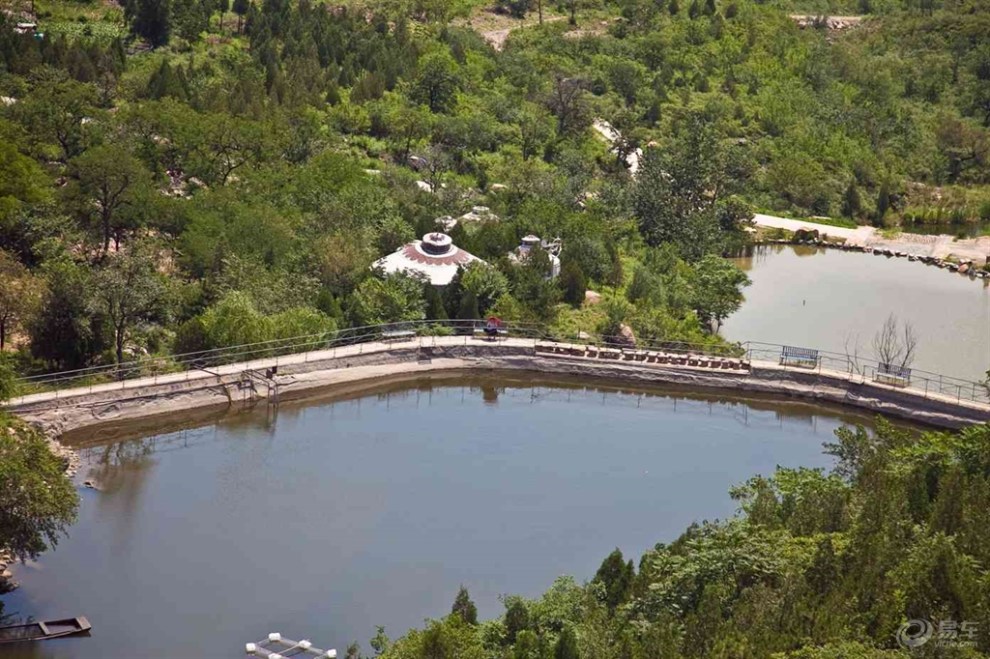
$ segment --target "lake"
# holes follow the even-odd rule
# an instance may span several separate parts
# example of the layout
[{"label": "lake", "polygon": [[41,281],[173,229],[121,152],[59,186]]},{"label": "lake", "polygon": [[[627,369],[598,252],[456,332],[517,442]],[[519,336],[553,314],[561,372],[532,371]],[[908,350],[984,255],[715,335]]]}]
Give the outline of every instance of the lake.
[{"label": "lake", "polygon": [[859,341],[861,357],[872,360],[871,339],[890,313],[914,325],[919,341],[914,368],[974,381],[983,381],[990,366],[990,288],[982,281],[905,259],[805,246],[774,245],[755,247],[751,256],[734,260],[747,272],[753,283],[744,291],[746,299],[740,310],[726,320],[721,333],[730,340],[786,344],[843,353],[847,337],[851,346]]},{"label": "lake", "polygon": [[263,408],[186,421],[183,429],[157,419],[155,432],[130,428],[81,433],[68,439],[80,446],[84,463],[78,481],[93,480],[98,489],[81,489],[80,519],[59,547],[34,564],[16,569],[22,588],[5,597],[6,613],[44,618],[86,615],[94,626],[90,637],[60,640],[23,648],[14,657],[241,657],[244,645],[274,631],[342,650],[357,639],[365,650],[379,623],[394,638],[429,618],[447,614],[460,584],[467,586],[484,619],[500,614],[500,594],[540,595],[560,574],[587,581],[615,546],[634,560],[656,543],[673,541],[691,522],[733,515],[736,507],[726,493],[731,486],[777,466],[828,466],[820,447],[844,423],[864,421],[864,417],[802,403],[662,389],[645,392],[502,375],[469,378],[438,375],[342,397],[283,404],[276,415]]}]

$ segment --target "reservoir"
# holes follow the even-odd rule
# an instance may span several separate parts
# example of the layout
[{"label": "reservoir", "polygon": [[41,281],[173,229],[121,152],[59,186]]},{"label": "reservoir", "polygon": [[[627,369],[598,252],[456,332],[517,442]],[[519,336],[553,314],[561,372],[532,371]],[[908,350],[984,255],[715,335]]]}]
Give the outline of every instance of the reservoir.
[{"label": "reservoir", "polygon": [[484,619],[501,614],[500,594],[540,595],[561,574],[587,581],[615,546],[635,560],[655,543],[673,541],[692,522],[732,516],[736,509],[727,489],[757,474],[770,474],[776,466],[829,467],[822,446],[842,424],[870,421],[842,410],[761,399],[674,390],[633,391],[612,386],[496,374],[469,377],[440,374],[282,406],[276,413],[263,406],[180,423],[91,431],[66,439],[80,448],[84,462],[77,480],[93,482],[95,489],[80,487],[80,516],[69,537],[35,564],[16,568],[22,587],[4,598],[5,614],[46,618],[86,615],[94,627],[90,637],[54,641],[24,648],[10,656],[94,658],[243,656],[243,645],[275,631],[342,651],[357,639],[365,652],[378,624],[394,639],[426,618],[446,616],[460,584],[468,588]]},{"label": "reservoir", "polygon": [[740,310],[726,320],[721,331],[724,336],[735,341],[758,341],[813,348],[844,354],[847,341],[851,349],[858,341],[860,358],[876,360],[871,347],[872,338],[890,313],[914,326],[918,341],[914,368],[972,381],[983,381],[990,366],[990,290],[985,282],[902,258],[893,258],[807,246],[768,245],[755,247],[751,255],[735,260],[748,274],[753,283],[743,291],[746,299]]}]

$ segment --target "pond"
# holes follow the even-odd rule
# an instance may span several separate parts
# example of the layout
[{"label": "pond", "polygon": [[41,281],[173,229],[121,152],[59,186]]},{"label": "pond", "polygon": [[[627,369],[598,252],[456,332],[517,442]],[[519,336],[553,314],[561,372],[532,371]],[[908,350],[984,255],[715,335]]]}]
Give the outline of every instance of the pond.
[{"label": "pond", "polygon": [[93,480],[98,489],[81,489],[80,519],[57,549],[16,573],[23,587],[5,597],[6,613],[44,618],[86,615],[94,626],[90,637],[54,641],[20,649],[21,657],[243,657],[243,644],[275,631],[339,649],[358,639],[366,651],[377,624],[395,638],[428,617],[445,616],[461,583],[468,588],[483,618],[499,615],[501,594],[539,595],[561,574],[589,580],[604,557],[617,546],[633,559],[658,542],[671,542],[692,522],[735,514],[727,489],[758,473],[771,473],[775,466],[828,466],[832,461],[820,448],[842,424],[869,420],[840,410],[797,403],[660,389],[645,392],[494,374],[485,377],[433,376],[329,398],[283,404],[276,414],[262,408],[185,421],[187,428],[158,426],[153,435],[129,428],[83,433],[70,439],[79,445],[85,462],[78,480]]},{"label": "pond", "polygon": [[754,282],[745,291],[746,302],[724,324],[721,334],[732,340],[786,344],[844,353],[847,339],[850,347],[859,342],[859,356],[873,361],[872,338],[890,313],[913,325],[919,340],[914,368],[980,382],[990,367],[990,288],[982,281],[901,258],[891,258],[815,247],[774,245],[754,248],[752,255],[736,260]]}]

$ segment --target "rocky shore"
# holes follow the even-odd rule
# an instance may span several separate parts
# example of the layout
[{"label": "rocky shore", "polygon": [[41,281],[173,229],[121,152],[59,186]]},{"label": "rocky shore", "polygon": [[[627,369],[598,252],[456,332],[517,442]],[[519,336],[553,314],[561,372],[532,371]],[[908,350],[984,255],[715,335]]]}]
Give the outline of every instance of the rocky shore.
[{"label": "rocky shore", "polygon": [[756,240],[753,244],[772,244],[813,246],[874,255],[890,258],[904,258],[912,262],[918,262],[956,273],[966,275],[973,279],[990,279],[990,270],[971,259],[960,260],[894,249],[859,244],[819,237],[816,231],[803,235],[798,231],[791,239],[770,239]]}]

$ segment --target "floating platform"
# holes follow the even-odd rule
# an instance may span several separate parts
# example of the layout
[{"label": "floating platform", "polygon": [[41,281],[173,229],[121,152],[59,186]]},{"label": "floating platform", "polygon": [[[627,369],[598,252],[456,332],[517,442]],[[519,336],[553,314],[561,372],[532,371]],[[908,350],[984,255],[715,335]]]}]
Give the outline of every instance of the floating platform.
[{"label": "floating platform", "polygon": [[335,649],[324,650],[316,647],[308,640],[296,641],[282,638],[281,633],[270,633],[266,639],[253,643],[246,643],[245,648],[246,654],[267,659],[280,659],[297,656],[308,655],[325,659],[334,659],[338,656]]}]

